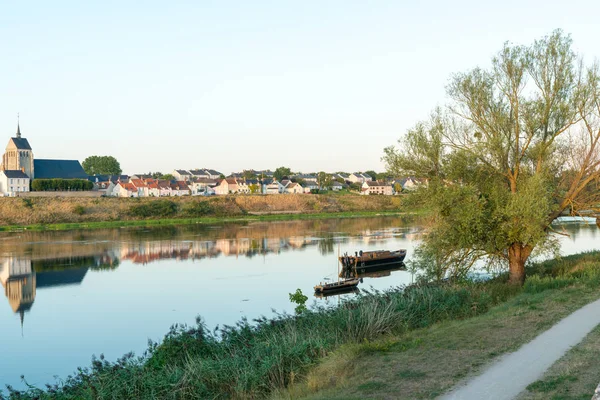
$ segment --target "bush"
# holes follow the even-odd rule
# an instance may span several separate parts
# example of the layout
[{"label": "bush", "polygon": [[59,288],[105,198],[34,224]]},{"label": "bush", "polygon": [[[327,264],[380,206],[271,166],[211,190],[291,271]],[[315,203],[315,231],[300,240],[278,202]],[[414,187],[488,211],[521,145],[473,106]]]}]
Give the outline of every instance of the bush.
[{"label": "bush", "polygon": [[190,216],[195,217],[205,216],[213,213],[213,209],[211,205],[208,201],[194,201],[186,204],[184,208],[184,213]]},{"label": "bush", "polygon": [[74,214],[79,215],[83,215],[85,212],[85,208],[81,205],[75,205],[72,210]]},{"label": "bush", "polygon": [[172,216],[176,214],[178,209],[177,205],[173,201],[167,200],[156,200],[154,201],[149,201],[134,205],[129,209],[129,214],[132,216],[144,218],[155,217],[167,217]]},{"label": "bush", "polygon": [[93,183],[87,180],[83,179],[34,179],[31,184],[31,191],[85,191],[93,189]]}]

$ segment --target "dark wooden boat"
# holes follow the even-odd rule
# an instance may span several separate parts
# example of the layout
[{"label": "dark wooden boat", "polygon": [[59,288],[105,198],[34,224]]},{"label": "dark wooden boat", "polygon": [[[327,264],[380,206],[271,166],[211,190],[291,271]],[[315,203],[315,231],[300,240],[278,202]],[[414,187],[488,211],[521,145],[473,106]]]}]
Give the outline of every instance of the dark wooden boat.
[{"label": "dark wooden boat", "polygon": [[365,273],[371,271],[399,268],[402,264],[406,256],[406,249],[399,249],[401,250],[391,251],[383,250],[363,252],[364,251],[356,252],[355,255],[349,255],[346,253],[338,258],[342,266],[342,275],[347,276],[349,271],[358,274]]},{"label": "dark wooden boat", "polygon": [[357,278],[353,278],[351,279],[346,279],[334,282],[328,283],[322,283],[318,285],[314,286],[315,293],[331,293],[335,292],[353,290],[351,289],[356,288],[360,280]]}]

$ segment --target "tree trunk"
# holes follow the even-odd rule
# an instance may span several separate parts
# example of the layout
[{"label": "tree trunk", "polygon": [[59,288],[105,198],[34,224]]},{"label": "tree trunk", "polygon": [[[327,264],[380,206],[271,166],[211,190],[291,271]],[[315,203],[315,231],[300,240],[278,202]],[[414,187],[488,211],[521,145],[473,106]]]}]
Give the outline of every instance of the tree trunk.
[{"label": "tree trunk", "polygon": [[509,283],[516,285],[523,285],[525,278],[525,271],[524,267],[526,262],[532,251],[532,247],[528,245],[524,245],[520,243],[514,243],[508,248],[509,262]]}]

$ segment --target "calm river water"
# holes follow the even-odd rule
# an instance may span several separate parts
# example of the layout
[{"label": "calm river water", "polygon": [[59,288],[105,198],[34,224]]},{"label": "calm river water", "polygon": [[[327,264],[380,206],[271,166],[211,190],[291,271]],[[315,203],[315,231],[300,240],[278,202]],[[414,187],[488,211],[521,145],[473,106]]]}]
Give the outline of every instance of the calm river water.
[{"label": "calm river water", "polygon": [[[335,279],[337,271],[337,253],[364,250],[407,248],[409,259],[419,239],[419,222],[396,217],[378,218],[340,219],[158,228],[137,228],[60,232],[21,232],[0,234],[0,280],[5,296],[0,305],[0,342],[3,346],[0,361],[0,382],[23,388],[20,377],[24,374],[29,383],[41,386],[54,380],[54,376],[65,377],[79,366],[89,366],[92,354],[103,354],[111,361],[131,350],[140,355],[146,348],[148,339],[160,340],[174,322],[193,324],[197,315],[201,315],[209,327],[234,323],[242,317],[253,318],[273,315],[272,309],[281,312],[294,312],[287,294],[299,288],[315,302],[335,305],[337,297],[322,299],[312,297],[312,286],[325,279]],[[571,237],[561,237],[563,255],[593,249],[600,249],[600,230],[593,224],[564,224]],[[411,273],[404,271],[394,271],[365,279],[361,287],[383,289],[411,282]]]}]

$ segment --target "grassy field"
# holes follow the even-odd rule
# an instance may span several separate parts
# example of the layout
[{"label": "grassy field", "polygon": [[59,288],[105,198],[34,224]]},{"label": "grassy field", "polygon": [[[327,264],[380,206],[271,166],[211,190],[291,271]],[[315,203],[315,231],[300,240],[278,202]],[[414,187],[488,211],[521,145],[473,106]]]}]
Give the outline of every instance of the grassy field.
[{"label": "grassy field", "polygon": [[0,201],[0,230],[31,229],[39,230],[50,229],[104,228],[108,227],[226,222],[232,221],[322,218],[326,216],[346,217],[353,216],[369,216],[384,213],[390,214],[408,211],[401,208],[401,198],[392,196],[324,195],[293,195],[239,195],[207,198],[203,197],[145,198],[5,198]]},{"label": "grassy field", "polygon": [[536,265],[529,271],[532,275],[523,289],[509,286],[501,279],[480,283],[467,282],[451,284],[427,285],[364,295],[331,309],[315,309],[297,316],[282,315],[270,320],[240,321],[236,326],[210,331],[200,322],[192,327],[175,326],[160,345],[152,343],[142,358],[128,354],[114,364],[100,358],[95,360],[90,368],[81,369],[58,385],[42,390],[33,388],[24,393],[11,392],[12,399],[100,399],[127,398],[156,399],[255,398],[365,399],[432,398],[479,370],[496,356],[515,349],[578,308],[600,296],[600,262],[598,253],[573,256]]}]

